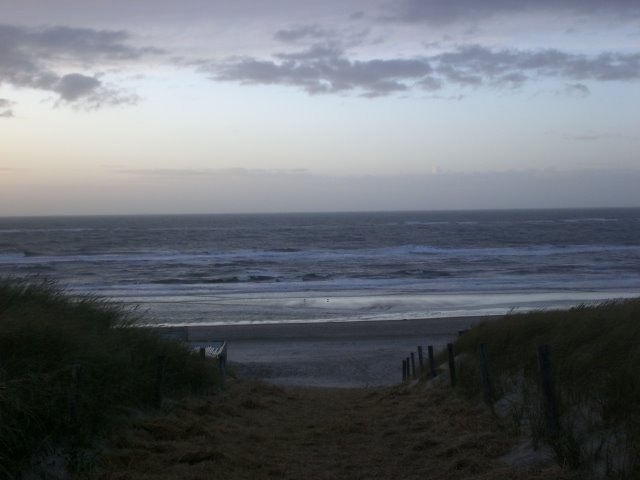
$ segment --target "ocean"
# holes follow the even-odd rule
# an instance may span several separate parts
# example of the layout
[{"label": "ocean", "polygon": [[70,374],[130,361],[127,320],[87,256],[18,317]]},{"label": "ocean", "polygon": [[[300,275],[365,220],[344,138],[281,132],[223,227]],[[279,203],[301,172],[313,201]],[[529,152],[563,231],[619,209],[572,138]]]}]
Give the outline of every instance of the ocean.
[{"label": "ocean", "polygon": [[45,278],[55,280],[60,287],[74,295],[104,297],[136,307],[147,323],[177,325],[385,320],[500,314],[510,311],[558,308],[640,295],[640,209],[614,209],[286,214],[58,217],[0,218],[0,276],[6,278]]}]

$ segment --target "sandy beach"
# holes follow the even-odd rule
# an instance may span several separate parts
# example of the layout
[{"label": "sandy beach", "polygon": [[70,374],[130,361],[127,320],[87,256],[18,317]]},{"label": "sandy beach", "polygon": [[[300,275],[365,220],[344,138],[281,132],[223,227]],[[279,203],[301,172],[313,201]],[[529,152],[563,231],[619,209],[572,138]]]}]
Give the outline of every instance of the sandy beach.
[{"label": "sandy beach", "polygon": [[481,322],[496,317],[451,317],[441,318],[383,321],[266,324],[207,326],[188,326],[188,341],[195,347],[222,340],[228,343],[228,362],[237,374],[245,378],[256,378],[282,385],[289,385],[333,387],[358,387],[392,385],[400,382],[402,361],[420,345],[426,351],[427,345],[433,345],[437,351],[457,336],[458,332]]}]

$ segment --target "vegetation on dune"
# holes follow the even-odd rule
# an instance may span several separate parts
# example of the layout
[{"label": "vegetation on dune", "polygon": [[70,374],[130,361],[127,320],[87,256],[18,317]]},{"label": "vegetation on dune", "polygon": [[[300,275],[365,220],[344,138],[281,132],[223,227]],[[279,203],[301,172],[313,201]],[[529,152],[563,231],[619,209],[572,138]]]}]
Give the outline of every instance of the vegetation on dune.
[{"label": "vegetation on dune", "polygon": [[[488,352],[490,375],[496,408],[505,410],[511,418],[516,429],[532,436],[534,442],[546,442],[551,446],[560,462],[614,476],[625,476],[640,468],[640,305],[640,298],[591,306],[581,306],[565,311],[535,312],[509,315],[501,319],[483,323],[461,336],[455,344],[460,389],[470,395],[481,395],[481,379],[479,355],[480,344],[485,343]],[[543,344],[550,345],[559,430],[555,435],[548,432],[541,409],[537,347]]]},{"label": "vegetation on dune", "polygon": [[[216,384],[215,371],[209,361],[192,352],[184,345],[163,338],[147,329],[133,328],[136,319],[131,313],[105,301],[94,299],[72,299],[49,282],[21,282],[2,280],[0,284],[0,478],[12,478],[37,456],[54,453],[66,455],[66,462],[77,469],[87,460],[82,453],[96,435],[104,433],[132,409],[153,405],[159,355],[166,356],[164,386],[165,395],[179,396],[202,392]],[[80,365],[79,378],[72,375],[73,365]]]},{"label": "vegetation on dune", "polygon": [[[155,414],[136,414],[154,405],[159,356],[165,356],[164,394],[175,398],[201,394],[216,386],[216,367],[183,344],[162,338],[149,329],[135,328],[136,316],[121,307],[96,299],[73,299],[48,282],[0,281],[0,478],[17,478],[30,462],[49,455],[60,457],[83,478],[207,478],[211,472],[225,472],[225,478],[424,478],[546,478],[581,478],[582,470],[631,479],[640,466],[640,299],[561,311],[515,314],[481,324],[460,336],[454,347],[457,354],[458,387],[452,392],[444,382],[372,390],[290,389],[236,381],[220,396],[171,402]],[[537,346],[550,344],[560,429],[552,435],[545,429],[538,383]],[[550,445],[562,467],[569,465],[579,470],[556,467],[513,467],[502,460],[513,444],[514,434],[530,436],[535,446]],[[487,345],[493,395],[492,408],[503,420],[490,416],[490,410],[457,394],[481,397],[479,344]],[[96,458],[92,444],[98,437],[107,447],[105,455]],[[503,429],[505,417],[512,430]]]}]

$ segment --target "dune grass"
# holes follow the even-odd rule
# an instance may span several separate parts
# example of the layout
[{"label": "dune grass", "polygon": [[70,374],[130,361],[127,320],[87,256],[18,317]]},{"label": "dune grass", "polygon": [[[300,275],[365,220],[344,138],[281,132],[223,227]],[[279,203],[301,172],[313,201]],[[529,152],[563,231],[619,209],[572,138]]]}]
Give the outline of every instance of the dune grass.
[{"label": "dune grass", "polygon": [[[98,299],[73,299],[47,281],[22,282],[0,280],[0,478],[13,478],[35,458],[56,452],[63,455],[71,468],[81,469],[86,459],[82,459],[82,452],[97,434],[103,434],[133,409],[146,408],[153,406],[159,355],[166,357],[164,389],[166,395],[174,397],[203,392],[214,387],[217,379],[211,360],[201,358],[179,343],[164,339],[147,329],[135,328],[136,316],[120,307]],[[81,365],[78,390],[72,375],[72,365]]]},{"label": "dune grass", "polygon": [[[565,311],[535,312],[509,315],[501,319],[483,323],[461,336],[454,345],[458,360],[459,387],[464,393],[481,396],[479,345],[485,343],[488,351],[491,380],[496,407],[508,410],[515,428],[530,433],[535,442],[547,442],[552,446],[559,461],[580,468],[594,469],[609,475],[624,476],[640,468],[640,298],[592,306],[581,306]],[[537,349],[540,344],[548,344],[551,350],[560,432],[552,436],[547,433],[540,408]]]},{"label": "dune grass", "polygon": [[[165,420],[148,425],[138,411],[153,408],[158,355],[166,356],[165,395],[176,398],[205,392],[216,386],[216,367],[181,344],[161,338],[147,329],[135,328],[136,316],[123,308],[98,299],[73,299],[48,282],[0,281],[0,478],[16,478],[30,463],[51,453],[64,457],[66,464],[77,472],[99,471],[92,443],[96,438],[122,438],[111,445],[106,470],[122,469],[122,476],[97,478],[131,478],[130,464],[151,456],[160,431],[166,430]],[[550,444],[560,464],[630,479],[640,466],[640,299],[555,312],[537,312],[513,315],[483,323],[461,336],[454,346],[458,356],[459,392],[480,398],[479,345],[484,342],[488,347],[496,413],[506,413],[515,434],[531,435],[535,445]],[[392,469],[396,479],[401,471],[429,472],[439,456],[439,444],[429,446],[434,456],[415,466],[410,459],[424,456],[420,442],[432,442],[433,428],[404,425],[406,418],[441,419],[444,432],[469,409],[468,403],[451,407],[457,396],[440,390],[442,410],[426,398],[427,389],[346,392],[310,390],[295,398],[280,389],[252,390],[243,397],[237,392],[212,401],[223,402],[210,412],[215,418],[205,418],[210,409],[195,408],[196,416],[188,422],[180,417],[176,430],[178,437],[161,446],[169,462],[160,469],[179,468],[166,478],[201,478],[194,464],[213,469],[237,470],[236,478],[255,478],[248,456],[264,449],[267,460],[255,466],[282,478],[298,478],[310,468],[307,459],[296,460],[301,448],[309,446],[308,460],[326,454],[326,464],[317,465],[322,471],[334,464],[341,468],[330,478],[350,478],[354,468],[363,469],[371,455],[371,440],[380,437],[381,450],[393,453],[372,464],[372,479],[383,467]],[[539,406],[537,348],[541,344],[551,345],[561,432],[553,438],[546,434]],[[494,466],[479,464],[476,458],[443,464],[443,478],[470,478],[472,470],[487,476]],[[152,432],[152,438],[123,440],[122,425],[129,424],[132,416],[140,416],[144,432]],[[247,439],[238,440],[237,451],[229,448],[238,432],[240,419],[247,416]],[[416,411],[404,412],[397,392],[410,395]],[[195,444],[186,446],[184,452],[176,450],[177,440],[193,432]],[[72,365],[81,365],[78,404],[72,370]],[[334,451],[327,447],[354,435],[353,450],[340,443]],[[502,437],[496,437],[500,452],[490,454],[498,458],[509,447]],[[454,447],[467,459],[470,453],[466,444]],[[333,422],[327,422],[337,411],[346,414]],[[453,440],[463,437],[464,428],[453,435]],[[142,464],[136,478],[150,469]],[[257,442],[254,449],[246,450],[247,442]],[[209,431],[215,423],[225,431]],[[494,428],[485,416],[486,429]],[[284,443],[273,441],[277,433]],[[396,466],[393,457],[404,460]],[[171,411],[181,410],[178,402]]]}]

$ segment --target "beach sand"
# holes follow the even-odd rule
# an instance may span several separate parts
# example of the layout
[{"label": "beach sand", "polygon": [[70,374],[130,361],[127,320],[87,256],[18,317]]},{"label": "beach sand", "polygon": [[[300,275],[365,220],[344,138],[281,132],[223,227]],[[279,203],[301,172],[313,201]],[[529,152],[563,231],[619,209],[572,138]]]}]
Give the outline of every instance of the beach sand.
[{"label": "beach sand", "polygon": [[255,378],[281,385],[315,386],[322,387],[363,387],[398,384],[402,379],[402,360],[415,351],[417,364],[417,347],[422,345],[426,362],[427,345],[433,345],[437,351],[458,336],[459,332],[481,322],[496,317],[452,317],[441,318],[383,321],[265,324],[208,326],[188,326],[188,340],[195,348],[216,341],[226,341],[228,345],[228,363],[237,375],[243,378]]}]

